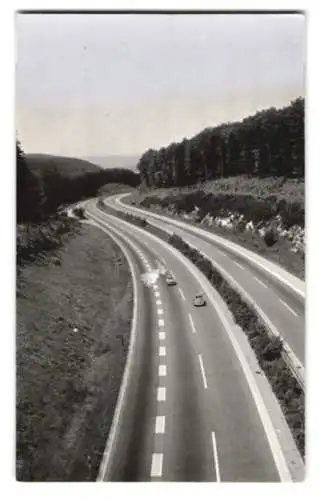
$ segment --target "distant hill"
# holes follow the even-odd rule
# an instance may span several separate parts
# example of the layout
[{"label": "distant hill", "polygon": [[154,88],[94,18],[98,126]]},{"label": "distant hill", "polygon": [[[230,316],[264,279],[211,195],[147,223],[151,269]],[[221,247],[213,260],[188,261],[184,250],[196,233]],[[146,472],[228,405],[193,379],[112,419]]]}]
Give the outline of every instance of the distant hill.
[{"label": "distant hill", "polygon": [[84,160],[91,162],[105,169],[108,168],[127,168],[136,171],[136,166],[139,160],[140,156],[138,155],[107,155],[105,156],[99,156],[85,157]]},{"label": "distant hill", "polygon": [[77,178],[87,173],[97,173],[103,170],[101,167],[88,161],[81,159],[68,157],[64,157],[44,154],[26,154],[26,158],[29,169],[39,178],[43,178],[52,172],[57,172],[64,177],[71,179]]},{"label": "distant hill", "polygon": [[[74,203],[80,200],[96,196],[101,188],[107,185],[113,184],[120,185],[133,188],[138,186],[140,182],[140,175],[132,169],[127,168],[103,168],[88,161],[82,159],[42,154],[25,154],[26,166],[25,171],[31,173],[38,190],[40,199],[38,210],[44,217],[55,213],[63,205]],[[26,174],[19,169],[20,177],[24,182]],[[32,186],[30,187],[28,196],[33,197]],[[19,149],[17,146],[17,157],[19,160]],[[112,192],[112,188],[108,187],[109,192]]]}]

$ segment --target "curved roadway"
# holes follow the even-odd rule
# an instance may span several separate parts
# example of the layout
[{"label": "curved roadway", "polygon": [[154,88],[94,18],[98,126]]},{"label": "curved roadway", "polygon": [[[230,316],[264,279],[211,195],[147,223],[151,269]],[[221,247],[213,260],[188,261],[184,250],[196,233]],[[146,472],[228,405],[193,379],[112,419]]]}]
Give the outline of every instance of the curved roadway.
[{"label": "curved roadway", "polygon": [[203,230],[201,235],[195,232],[195,228],[177,221],[165,217],[161,220],[153,213],[124,204],[121,200],[122,196],[117,195],[105,200],[106,204],[114,208],[142,216],[147,216],[148,221],[169,232],[174,232],[191,245],[197,248],[227,271],[238,284],[248,293],[269,319],[275,328],[288,344],[303,367],[305,366],[305,312],[304,299],[290,288],[279,282],[275,277],[256,266],[227,248],[223,248],[215,243],[211,237],[211,234],[205,235]]},{"label": "curved roadway", "polygon": [[204,308],[192,307],[192,298],[200,288],[200,273],[195,267],[192,273],[182,259],[156,238],[145,232],[144,237],[139,229],[100,211],[92,201],[85,204],[88,216],[101,227],[116,235],[131,255],[136,277],[155,268],[160,259],[175,273],[178,285],[169,288],[161,277],[152,287],[145,286],[140,280],[136,282],[138,306],[137,327],[134,357],[128,381],[126,403],[122,409],[113,450],[102,464],[101,479],[116,481],[145,481],[152,480],[175,481],[226,481],[259,482],[292,481],[274,430],[269,430],[267,409],[259,405],[235,350],[227,334],[216,308],[210,303]]}]

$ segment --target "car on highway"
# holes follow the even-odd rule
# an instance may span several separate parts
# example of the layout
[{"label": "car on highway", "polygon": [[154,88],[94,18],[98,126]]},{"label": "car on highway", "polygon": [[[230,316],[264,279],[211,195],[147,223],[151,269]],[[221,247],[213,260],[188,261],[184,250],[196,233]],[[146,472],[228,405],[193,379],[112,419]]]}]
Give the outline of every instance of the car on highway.
[{"label": "car on highway", "polygon": [[168,286],[172,286],[177,284],[177,283],[174,277],[171,273],[166,273],[165,278],[166,283]]},{"label": "car on highway", "polygon": [[199,294],[196,294],[193,300],[193,305],[196,307],[201,307],[206,305],[206,301],[202,293],[197,293]]}]

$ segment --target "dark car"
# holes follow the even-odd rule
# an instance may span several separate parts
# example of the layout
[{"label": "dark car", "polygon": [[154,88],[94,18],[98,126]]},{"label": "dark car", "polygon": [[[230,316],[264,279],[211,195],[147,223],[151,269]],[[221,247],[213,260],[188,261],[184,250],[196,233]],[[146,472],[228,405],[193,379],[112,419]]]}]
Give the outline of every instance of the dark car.
[{"label": "dark car", "polygon": [[202,293],[199,293],[194,297],[193,304],[196,307],[201,307],[206,305],[206,301]]},{"label": "dark car", "polygon": [[177,283],[174,277],[171,273],[167,273],[165,276],[165,280],[167,285],[170,286],[176,285]]}]

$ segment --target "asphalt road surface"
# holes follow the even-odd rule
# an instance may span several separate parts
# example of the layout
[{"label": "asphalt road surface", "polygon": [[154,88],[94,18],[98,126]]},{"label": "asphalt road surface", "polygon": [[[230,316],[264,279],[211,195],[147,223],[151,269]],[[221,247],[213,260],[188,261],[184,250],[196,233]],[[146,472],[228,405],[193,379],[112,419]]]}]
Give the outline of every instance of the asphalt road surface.
[{"label": "asphalt road surface", "polygon": [[[126,248],[132,262],[136,282],[137,310],[135,341],[124,399],[112,447],[102,464],[102,479],[112,481],[200,481],[257,482],[291,481],[291,477],[275,435],[269,428],[267,410],[254,396],[254,391],[218,313],[210,299],[205,307],[195,308],[192,299],[200,289],[201,278],[198,270],[186,262],[156,238],[99,210],[94,201],[85,203],[87,215],[101,227],[113,233]],[[177,286],[168,287],[162,275],[154,284],[146,287],[141,278],[155,269],[160,261],[172,271],[177,280]],[[279,318],[290,329],[291,322],[302,320],[297,307],[291,303],[298,316],[280,306]],[[244,281],[255,281],[249,270],[239,268],[230,257],[225,257],[239,277],[245,275]],[[255,288],[273,296],[276,292],[257,283]]]},{"label": "asphalt road surface", "polygon": [[[290,347],[304,368],[305,364],[305,308],[304,299],[290,288],[282,284],[272,275],[255,266],[226,248],[218,246],[208,237],[197,235],[186,225],[183,229],[176,224],[174,220],[160,221],[150,212],[146,212],[149,220],[163,229],[174,232],[188,243],[196,247],[226,270],[255,301]],[[119,195],[104,201],[112,207],[139,215],[140,210],[135,207],[124,205]]]}]

